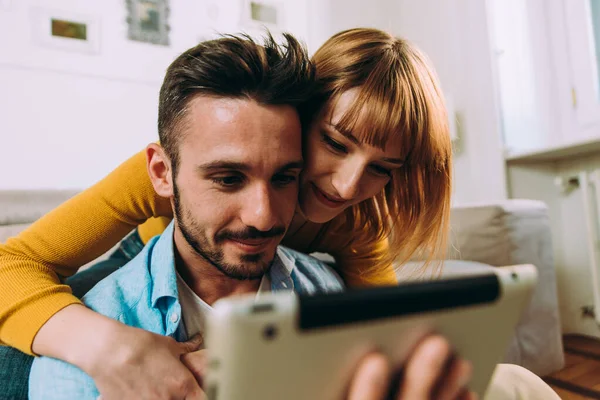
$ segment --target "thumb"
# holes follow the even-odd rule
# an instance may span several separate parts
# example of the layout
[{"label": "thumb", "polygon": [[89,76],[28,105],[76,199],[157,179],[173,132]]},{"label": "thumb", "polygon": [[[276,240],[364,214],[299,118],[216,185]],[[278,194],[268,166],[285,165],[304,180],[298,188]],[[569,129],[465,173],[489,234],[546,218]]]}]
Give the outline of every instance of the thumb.
[{"label": "thumb", "polygon": [[201,350],[197,351],[184,354],[180,357],[183,363],[192,373],[201,388],[203,385],[203,380],[206,373],[206,365],[207,357],[206,350]]},{"label": "thumb", "polygon": [[190,339],[184,342],[179,343],[179,345],[183,353],[188,353],[197,351],[203,348],[204,341],[203,336],[199,333],[198,333]]}]

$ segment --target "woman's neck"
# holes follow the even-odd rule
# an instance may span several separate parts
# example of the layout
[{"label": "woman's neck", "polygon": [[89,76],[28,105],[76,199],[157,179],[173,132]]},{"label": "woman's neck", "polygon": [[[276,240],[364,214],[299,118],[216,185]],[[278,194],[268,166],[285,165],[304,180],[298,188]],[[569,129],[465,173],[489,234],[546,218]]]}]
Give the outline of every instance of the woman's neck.
[{"label": "woman's neck", "polygon": [[297,233],[309,222],[302,212],[299,206],[297,206],[296,211],[290,224],[287,231],[287,236],[295,235]]}]

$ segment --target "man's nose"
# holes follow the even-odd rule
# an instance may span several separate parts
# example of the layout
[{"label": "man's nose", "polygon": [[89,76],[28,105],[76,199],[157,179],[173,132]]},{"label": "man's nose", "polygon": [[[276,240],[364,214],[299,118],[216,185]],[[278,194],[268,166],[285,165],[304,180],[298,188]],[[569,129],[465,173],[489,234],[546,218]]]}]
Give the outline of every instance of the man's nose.
[{"label": "man's nose", "polygon": [[277,216],[276,203],[273,198],[272,190],[267,186],[260,185],[253,189],[243,200],[241,218],[244,225],[255,228],[260,231],[266,232],[276,226],[278,221]]}]

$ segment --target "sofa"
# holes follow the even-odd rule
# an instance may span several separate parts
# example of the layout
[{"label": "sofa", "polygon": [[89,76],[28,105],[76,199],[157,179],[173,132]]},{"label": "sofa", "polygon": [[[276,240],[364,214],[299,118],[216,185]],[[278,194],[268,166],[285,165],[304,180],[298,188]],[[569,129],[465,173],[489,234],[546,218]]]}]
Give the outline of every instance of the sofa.
[{"label": "sofa", "polygon": [[[506,353],[505,361],[523,366],[541,376],[549,374],[562,368],[564,363],[558,307],[556,283],[549,220],[546,206],[542,202],[527,200],[510,200],[497,204],[477,205],[454,207],[451,214],[451,233],[447,259],[444,263],[439,280],[454,276],[482,273],[491,268],[521,264],[533,264],[538,268],[539,280],[530,304],[526,309],[516,329],[514,337]],[[38,191],[0,191],[0,243],[17,234],[38,218],[76,193],[72,191],[42,190]],[[397,266],[398,276],[401,281],[413,279],[421,264],[417,260],[406,265]]]},{"label": "sofa", "polygon": [[[513,199],[493,204],[464,205],[452,208],[450,224],[451,228],[447,253],[439,279],[481,273],[491,268],[523,264],[533,264],[538,269],[538,283],[534,291],[529,305],[525,308],[510,345],[505,354],[504,362],[520,365],[542,377],[564,368],[564,357],[553,252],[550,223],[547,206],[542,202],[533,200]],[[414,279],[421,275],[414,273],[422,268],[422,263],[414,261],[403,266],[397,266],[398,276],[401,281]]]}]

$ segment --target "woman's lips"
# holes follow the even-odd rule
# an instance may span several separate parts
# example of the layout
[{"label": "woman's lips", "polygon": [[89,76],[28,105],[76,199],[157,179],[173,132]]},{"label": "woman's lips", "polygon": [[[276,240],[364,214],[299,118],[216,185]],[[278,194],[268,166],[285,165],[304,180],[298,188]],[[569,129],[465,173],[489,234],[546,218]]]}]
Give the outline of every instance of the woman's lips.
[{"label": "woman's lips", "polygon": [[314,183],[311,183],[312,188],[316,198],[325,205],[330,208],[339,208],[347,202],[343,200],[339,200],[328,195],[317,187]]}]

